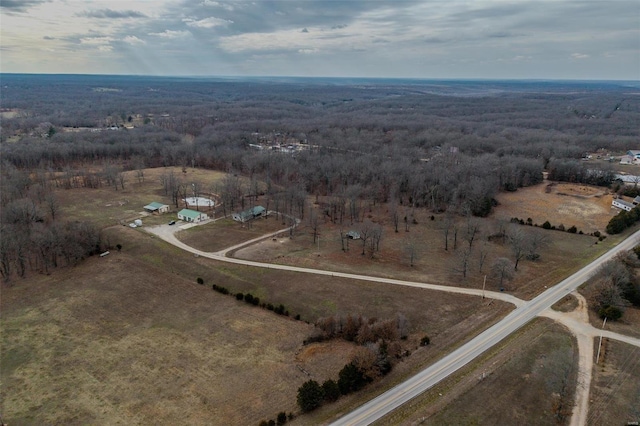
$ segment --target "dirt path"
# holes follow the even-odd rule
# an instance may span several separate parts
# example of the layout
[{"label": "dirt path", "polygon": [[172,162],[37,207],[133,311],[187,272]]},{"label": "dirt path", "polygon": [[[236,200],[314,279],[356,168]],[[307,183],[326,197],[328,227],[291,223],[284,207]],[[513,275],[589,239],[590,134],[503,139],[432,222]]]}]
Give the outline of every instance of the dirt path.
[{"label": "dirt path", "polygon": [[592,326],[589,322],[587,300],[575,290],[572,294],[578,301],[578,307],[572,312],[560,312],[550,309],[540,314],[566,326],[576,337],[578,346],[578,375],[575,398],[575,403],[570,424],[572,426],[579,426],[586,425],[589,408],[589,397],[594,361],[594,353],[593,338],[601,335],[640,347],[640,339],[600,330]]},{"label": "dirt path", "polygon": [[[594,357],[593,338],[600,335],[640,347],[640,339],[611,332],[599,330],[590,324],[588,318],[588,306],[584,297],[575,290],[572,294],[578,299],[578,307],[570,312],[558,312],[549,308],[538,315],[547,317],[564,325],[576,336],[578,347],[578,382],[576,387],[575,404],[570,425],[575,426],[585,425],[589,407],[589,393],[592,375]],[[511,303],[518,307],[524,305],[525,301],[510,295],[503,293],[422,283],[329,271],[266,263],[244,260],[227,257],[228,253],[240,248],[271,237],[278,233],[287,232],[289,228],[253,239],[213,253],[200,251],[179,241],[174,234],[179,228],[167,225],[144,228],[148,232],[157,236],[173,245],[200,256],[220,261],[250,266],[334,276],[369,281],[423,288],[433,290],[480,296],[505,301]]]},{"label": "dirt path", "polygon": [[[284,265],[244,260],[225,256],[229,251],[250,244],[250,242],[245,242],[235,246],[215,252],[205,252],[194,248],[178,240],[174,234],[177,230],[176,226],[162,225],[142,228],[147,232],[154,235],[175,246],[199,256],[224,262],[269,269],[274,269],[344,278],[412,287],[483,297],[507,302],[519,307],[523,305],[525,301],[507,293],[490,291],[484,291],[480,289],[469,288],[440,285],[363,275]],[[272,237],[273,233],[250,240],[253,242]]]}]

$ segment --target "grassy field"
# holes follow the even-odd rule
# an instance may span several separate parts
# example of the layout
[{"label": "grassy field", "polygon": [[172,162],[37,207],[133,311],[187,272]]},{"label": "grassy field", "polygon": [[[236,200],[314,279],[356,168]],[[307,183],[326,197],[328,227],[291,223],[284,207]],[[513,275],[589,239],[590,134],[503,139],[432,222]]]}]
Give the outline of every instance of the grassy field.
[{"label": "grassy field", "polygon": [[[336,376],[352,349],[348,344],[337,342],[305,348],[301,345],[312,326],[246,304],[210,290],[213,282],[235,291],[250,291],[265,301],[285,304],[292,314],[298,313],[308,320],[336,313],[360,313],[368,317],[389,318],[402,311],[412,323],[412,334],[405,343],[414,353],[383,381],[369,388],[368,392],[381,391],[387,384],[401,379],[502,317],[511,308],[507,305],[482,303],[479,299],[419,290],[392,288],[383,285],[227,265],[189,255],[137,229],[119,226],[107,229],[107,238],[124,247],[103,258],[91,258],[75,268],[62,268],[49,275],[34,275],[2,290],[2,395],[3,419],[10,424],[64,424],[148,423],[161,418],[167,423],[197,423],[256,424],[263,418],[274,418],[278,411],[296,411],[295,391],[308,377],[299,370],[299,365],[320,381]],[[336,403],[335,409],[347,409],[368,393]],[[433,338],[431,347],[418,349],[418,339],[427,333]],[[207,285],[201,286],[194,281],[201,276]]]},{"label": "grassy field", "polygon": [[243,242],[261,236],[285,229],[287,225],[282,225],[280,222],[273,219],[261,219],[255,220],[247,224],[237,222],[229,218],[225,218],[200,226],[181,231],[176,233],[176,237],[183,242],[202,251],[209,252],[217,251]]},{"label": "grassy field", "polygon": [[[138,183],[131,174],[123,192],[112,188],[57,190],[62,218],[89,220],[104,229],[104,238],[111,247],[121,244],[123,249],[104,258],[92,258],[73,268],[61,268],[48,275],[32,275],[2,290],[2,415],[9,424],[75,424],[148,423],[163,419],[163,423],[228,424],[257,424],[260,420],[274,418],[279,411],[297,411],[294,394],[304,380],[335,378],[354,348],[350,344],[338,341],[302,346],[317,318],[338,314],[353,314],[384,319],[403,313],[411,323],[410,337],[403,343],[412,355],[395,366],[391,374],[361,391],[295,420],[297,424],[319,424],[339,416],[414,374],[504,316],[513,307],[502,303],[471,297],[336,278],[240,266],[195,257],[138,229],[112,225],[142,217],[142,207],[152,201],[170,203],[161,190],[159,176],[165,169],[145,170],[145,182]],[[385,205],[371,208],[366,215],[385,227],[380,251],[373,259],[362,255],[359,241],[352,241],[348,252],[341,250],[339,226],[321,223],[319,244],[313,242],[309,225],[304,221],[292,237],[270,239],[238,252],[237,257],[452,285],[479,287],[493,258],[510,255],[509,246],[483,240],[500,224],[497,218],[483,220],[485,235],[476,244],[489,253],[482,272],[474,256],[466,279],[456,270],[458,251],[443,249],[443,216],[417,210],[409,231],[393,232]],[[608,238],[597,246],[593,237],[525,227],[528,232],[544,232],[551,242],[539,262],[523,261],[509,290],[521,297],[532,297],[623,238]],[[281,221],[271,218],[254,222],[250,227],[226,220],[180,232],[180,239],[203,250],[212,251],[283,228]],[[250,292],[266,303],[284,304],[292,316],[300,314],[302,322],[276,315],[212,291],[211,284],[227,287],[231,292]],[[222,173],[188,169],[185,179],[196,179],[212,189]],[[509,346],[505,356],[520,356],[521,341],[542,341],[535,332]],[[510,386],[514,376],[496,374],[491,390]],[[161,216],[143,216],[144,224],[164,223],[175,217],[175,212]],[[409,266],[407,244],[415,245],[416,264]],[[431,336],[432,345],[419,348],[419,339],[425,335]],[[459,378],[442,385],[448,390]],[[495,282],[488,280],[487,289],[495,289]],[[203,278],[205,286],[196,285],[196,278]],[[509,365],[506,358],[496,365]]]},{"label": "grassy field", "polygon": [[[619,425],[632,424],[631,422],[640,422],[640,374],[640,348],[604,338],[599,364],[594,366],[590,395],[591,401],[587,424],[592,426]],[[594,344],[598,345],[598,339],[594,339]]]},{"label": "grassy field", "polygon": [[[58,189],[55,193],[61,205],[61,218],[68,220],[88,220],[100,227],[104,227],[122,223],[130,223],[135,219],[142,218],[144,223],[154,224],[167,222],[171,219],[177,219],[176,212],[185,207],[184,202],[177,207],[171,203],[171,197],[164,194],[160,181],[160,174],[172,172],[179,178],[187,182],[199,181],[206,192],[213,192],[216,184],[225,174],[219,172],[188,168],[185,174],[181,168],[176,167],[144,169],[144,181],[140,182],[135,176],[135,171],[125,172],[126,181],[124,190],[120,189],[116,191],[113,187],[90,188]],[[143,207],[153,201],[161,202],[172,207],[171,213],[160,215],[149,215],[144,211]]]},{"label": "grassy field", "polygon": [[[485,233],[474,242],[466,278],[459,270],[461,250],[452,250],[452,236],[450,236],[450,250],[444,251],[444,215],[435,215],[432,221],[428,212],[416,211],[417,224],[411,225],[408,233],[402,229],[395,233],[384,206],[371,211],[372,219],[383,226],[383,235],[379,250],[373,258],[362,254],[362,240],[349,240],[349,251],[343,252],[340,237],[340,227],[327,221],[320,223],[320,243],[314,243],[310,226],[304,220],[292,239],[285,237],[275,240],[269,239],[236,252],[236,257],[253,260],[355,273],[365,272],[371,275],[458,286],[482,288],[484,276],[488,275],[486,289],[498,290],[498,281],[491,277],[490,266],[497,257],[514,258],[509,243],[487,242],[487,235],[495,231],[500,224],[498,219],[489,218],[481,221]],[[514,279],[506,288],[515,295],[527,299],[533,297],[606,251],[624,237],[622,236],[609,237],[599,244],[595,237],[548,230],[531,226],[510,225],[525,232],[543,234],[548,240],[550,245],[541,252],[540,260],[534,261],[522,260]],[[462,237],[466,219],[459,219],[458,249],[468,246]],[[414,266],[410,265],[408,245],[413,244],[415,252]],[[486,252],[486,259],[480,270],[480,251]],[[358,229],[359,224],[343,227],[343,230]]]},{"label": "grassy field", "polygon": [[566,395],[562,400],[563,406],[571,412],[576,382],[576,370],[577,358],[575,341],[562,327],[547,319],[536,319],[467,368],[442,382],[422,395],[381,420],[375,424],[476,425],[527,424],[546,425],[566,424],[568,419],[557,421],[556,412],[561,394]]}]

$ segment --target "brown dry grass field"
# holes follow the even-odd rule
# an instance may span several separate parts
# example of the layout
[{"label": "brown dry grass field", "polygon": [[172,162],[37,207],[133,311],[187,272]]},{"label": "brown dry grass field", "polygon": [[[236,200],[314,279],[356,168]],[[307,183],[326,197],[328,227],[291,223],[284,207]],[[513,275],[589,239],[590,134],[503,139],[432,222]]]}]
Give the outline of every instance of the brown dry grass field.
[{"label": "brown dry grass field", "polygon": [[[402,311],[412,323],[412,334],[406,344],[414,353],[383,381],[369,388],[368,392],[379,392],[391,382],[397,382],[499,319],[511,309],[505,304],[483,302],[479,299],[412,289],[401,289],[375,284],[227,265],[189,255],[137,229],[119,226],[107,229],[107,237],[124,248],[104,258],[91,258],[77,267],[57,269],[50,275],[34,275],[2,290],[2,347],[3,419],[11,424],[69,423],[74,424],[149,423],[161,418],[167,423],[197,423],[256,424],[263,418],[274,418],[278,411],[296,411],[295,391],[308,377],[298,369],[298,364],[320,381],[336,377],[352,347],[339,341],[305,348],[301,344],[312,328],[304,322],[282,317],[212,291],[208,285],[217,283],[236,291],[250,291],[265,301],[284,304],[292,312],[310,320],[336,313],[360,313],[369,317],[388,318]],[[431,347],[417,349],[419,338],[428,333],[433,338]],[[350,407],[357,399],[346,398],[334,407]],[[194,278],[203,277],[207,286],[197,286]]]},{"label": "brown dry grass field", "polygon": [[[113,224],[141,217],[142,207],[152,201],[170,202],[160,187],[159,176],[165,169],[145,170],[145,183],[138,183],[130,173],[124,192],[112,188],[57,190],[64,220],[87,219],[104,228],[109,245],[122,244],[123,249],[104,258],[92,258],[74,268],[62,268],[49,275],[34,275],[2,289],[2,388],[3,420],[13,424],[72,423],[147,423],[162,418],[165,423],[193,423],[256,424],[263,419],[274,418],[278,411],[296,411],[295,391],[308,377],[298,367],[310,372],[317,381],[335,377],[352,350],[349,344],[334,342],[302,347],[311,326],[240,302],[212,291],[210,285],[216,283],[236,292],[250,292],[265,302],[284,305],[307,322],[332,314],[361,314],[368,317],[391,318],[402,312],[412,324],[411,335],[405,343],[412,353],[381,381],[297,421],[301,424],[320,423],[347,411],[411,375],[497,321],[511,309],[510,305],[457,295],[350,280],[240,266],[196,258],[139,230]],[[339,227],[322,222],[319,252],[305,221],[291,238],[270,239],[237,253],[238,257],[452,285],[481,287],[484,274],[493,258],[511,255],[506,244],[486,243],[491,252],[481,273],[473,262],[466,280],[455,270],[456,252],[443,250],[442,214],[431,220],[428,212],[416,211],[417,224],[397,233],[392,231],[385,205],[372,208],[367,215],[385,226],[381,249],[373,259],[361,255],[358,241],[352,241],[348,253],[341,250]],[[596,246],[592,237],[525,227],[527,231],[547,233],[551,243],[538,262],[523,261],[515,279],[508,289],[521,297],[531,297],[612,246],[623,237],[609,238]],[[181,239],[200,248],[213,251],[282,227],[281,221],[271,218],[254,223],[250,229],[227,220],[182,232]],[[185,179],[196,179],[213,188],[222,173],[188,169]],[[176,215],[145,216],[145,224],[165,223]],[[409,265],[406,249],[409,240],[416,246],[416,266]],[[419,339],[428,333],[433,345],[418,349]],[[498,219],[492,218],[482,221],[486,229],[497,227]],[[204,278],[205,286],[196,285],[196,277]],[[495,289],[496,283],[489,281],[486,288]]]},{"label": "brown dry grass field", "polygon": [[176,237],[183,242],[202,251],[213,252],[268,234],[276,232],[287,227],[275,220],[263,219],[258,219],[246,224],[237,222],[229,218],[223,218],[214,222],[180,231],[176,233]]},{"label": "brown dry grass field", "polygon": [[[576,368],[571,366],[577,364],[577,346],[574,340],[563,327],[550,320],[539,318],[532,322],[475,362],[374,424],[437,425],[496,425],[519,424],[554,425],[566,423],[557,421],[554,410],[559,400],[558,396],[563,390],[567,397],[562,401],[569,410],[573,403],[577,374]],[[567,375],[557,373],[563,370]]]},{"label": "brown dry grass field", "polygon": [[[172,219],[177,219],[175,212],[185,207],[182,203],[177,209],[171,202],[171,197],[165,195],[160,182],[160,175],[166,172],[173,172],[179,179],[183,179],[187,183],[195,181],[200,182],[205,192],[213,192],[216,184],[224,175],[220,172],[188,168],[186,173],[182,173],[182,169],[178,167],[144,169],[144,182],[139,182],[134,171],[125,172],[126,178],[125,189],[116,191],[113,187],[103,187],[95,189],[87,188],[81,188],[66,190],[58,189],[55,193],[59,200],[61,207],[61,218],[69,220],[88,220],[100,227],[105,227],[120,223],[128,223],[138,218],[151,224],[163,223]],[[153,201],[161,202],[170,205],[172,213],[161,215],[149,215],[144,211],[143,207]],[[207,209],[200,208],[201,211],[212,212]]]},{"label": "brown dry grass field", "polygon": [[[640,372],[640,348],[605,338],[602,346],[599,364],[594,365],[593,376],[590,392],[590,404],[587,425],[594,426],[637,424],[640,420]],[[598,339],[594,339],[595,353],[597,353]]]},{"label": "brown dry grass field", "polygon": [[[372,275],[448,285],[482,288],[484,275],[489,275],[485,288],[498,291],[498,282],[490,276],[490,265],[498,257],[513,258],[509,244],[487,241],[486,236],[498,228],[500,219],[490,218],[482,220],[483,234],[474,244],[466,279],[458,269],[460,264],[459,251],[451,250],[445,251],[443,228],[445,219],[444,215],[435,215],[432,221],[430,212],[415,211],[417,224],[411,225],[406,233],[402,223],[398,233],[394,232],[386,206],[372,208],[367,216],[384,227],[379,252],[372,258],[362,254],[362,240],[350,240],[348,252],[342,251],[339,226],[322,219],[319,227],[320,243],[314,243],[311,229],[307,220],[303,221],[292,239],[285,236],[276,240],[268,239],[235,252],[237,258],[355,273],[366,273]],[[548,239],[550,245],[541,252],[541,258],[534,262],[522,259],[514,279],[506,288],[518,297],[528,299],[561,280],[620,241],[624,236],[609,237],[599,244],[596,237],[549,230],[535,227],[508,224],[525,232],[540,233]],[[467,246],[462,236],[466,222],[462,217],[458,221],[459,232],[458,248]],[[416,257],[411,267],[408,248],[409,244],[414,244]],[[479,257],[481,251],[488,252],[482,271],[479,267]],[[358,229],[359,224],[347,225],[343,230]],[[496,215],[500,214],[502,206],[498,206]],[[450,235],[450,248],[453,239]]]},{"label": "brown dry grass field", "polygon": [[524,219],[531,218],[533,222],[540,225],[547,220],[556,227],[562,224],[567,228],[574,226],[586,233],[591,233],[598,230],[603,233],[610,218],[616,214],[617,210],[611,207],[613,196],[610,191],[604,188],[577,184],[563,183],[556,183],[545,181],[544,183],[513,192],[499,193],[496,198],[499,204],[495,210],[494,217],[508,219],[515,217]]}]

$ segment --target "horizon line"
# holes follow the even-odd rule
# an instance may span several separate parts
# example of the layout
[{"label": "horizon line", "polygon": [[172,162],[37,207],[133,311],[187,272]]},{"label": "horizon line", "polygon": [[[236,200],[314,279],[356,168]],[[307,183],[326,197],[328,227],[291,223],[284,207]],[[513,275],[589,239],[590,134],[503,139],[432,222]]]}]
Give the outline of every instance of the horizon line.
[{"label": "horizon line", "polygon": [[289,75],[189,75],[153,74],[140,74],[114,73],[110,74],[90,73],[43,73],[21,72],[4,72],[0,71],[0,75],[56,76],[78,76],[109,77],[129,77],[170,78],[201,79],[327,79],[344,80],[349,79],[372,80],[404,80],[427,81],[455,81],[502,82],[506,81],[511,82],[570,82],[574,83],[579,82],[629,82],[640,83],[640,79],[635,80],[625,79],[608,79],[604,78],[584,79],[552,78],[529,77],[525,78],[513,78],[515,77],[501,78],[471,77],[420,77],[376,76],[323,76],[319,75],[315,76]]}]

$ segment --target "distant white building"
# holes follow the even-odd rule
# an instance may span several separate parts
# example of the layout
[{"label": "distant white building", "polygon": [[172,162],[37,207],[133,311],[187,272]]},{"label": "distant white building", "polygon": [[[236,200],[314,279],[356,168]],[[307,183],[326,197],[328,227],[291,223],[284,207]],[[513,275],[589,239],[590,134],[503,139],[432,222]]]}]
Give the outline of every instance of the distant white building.
[{"label": "distant white building", "polygon": [[630,211],[636,206],[633,204],[628,202],[621,199],[614,199],[612,202],[612,206],[626,211]]},{"label": "distant white building", "polygon": [[625,155],[621,157],[620,164],[625,165],[633,164],[635,160],[635,157],[629,155]]},{"label": "distant white building", "polygon": [[640,150],[628,150],[627,153],[628,156],[632,157],[637,160],[640,160]]}]

